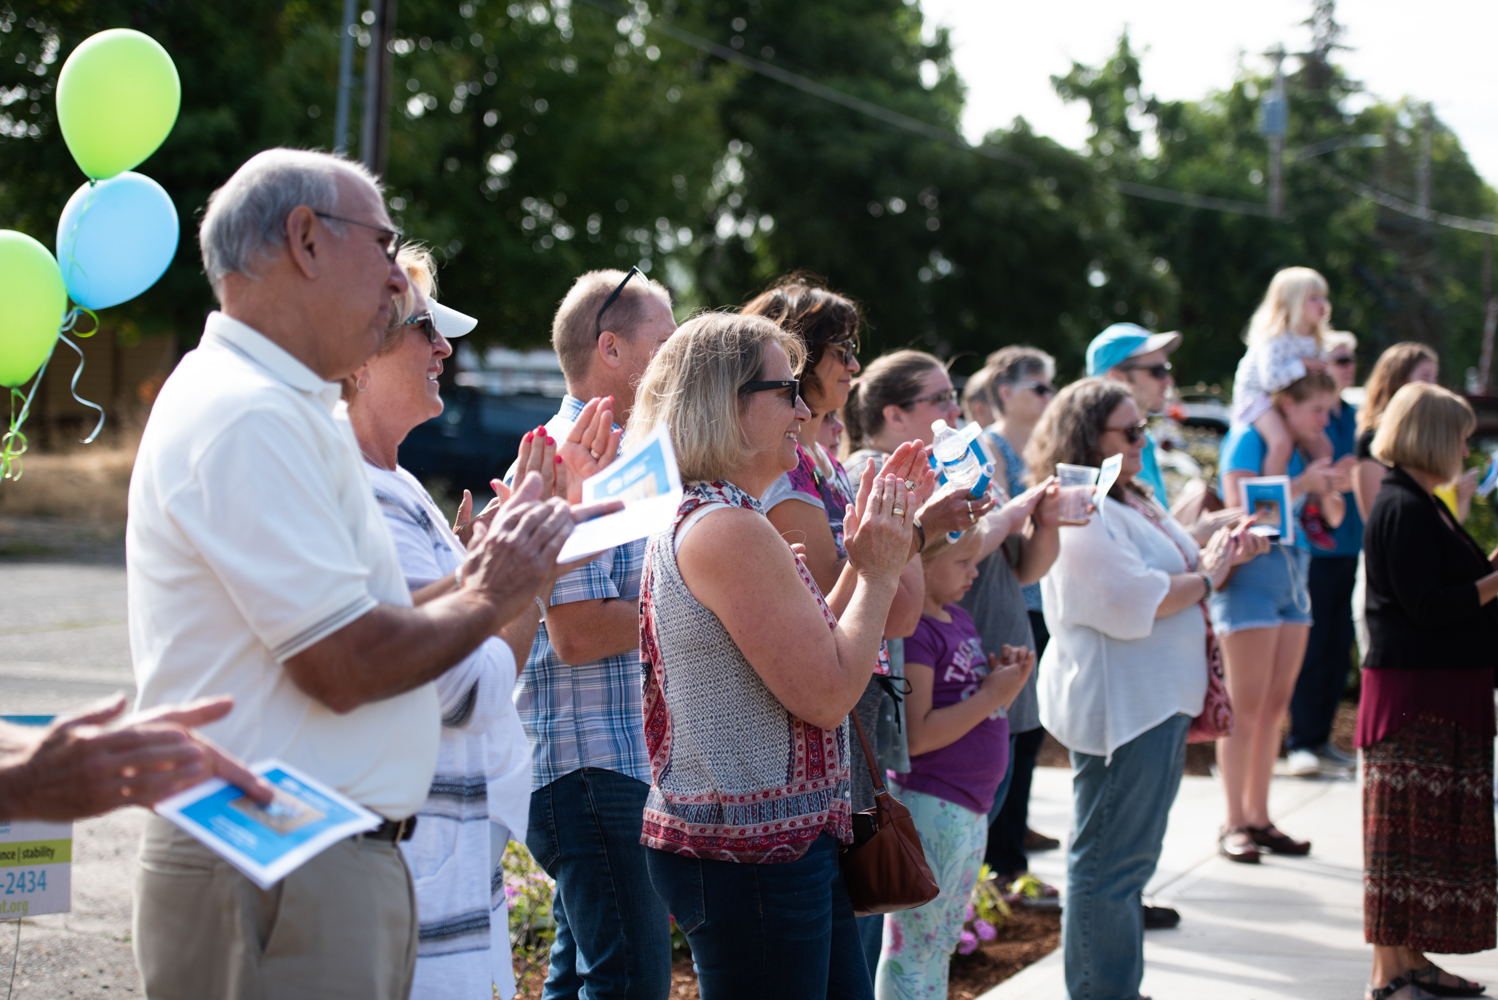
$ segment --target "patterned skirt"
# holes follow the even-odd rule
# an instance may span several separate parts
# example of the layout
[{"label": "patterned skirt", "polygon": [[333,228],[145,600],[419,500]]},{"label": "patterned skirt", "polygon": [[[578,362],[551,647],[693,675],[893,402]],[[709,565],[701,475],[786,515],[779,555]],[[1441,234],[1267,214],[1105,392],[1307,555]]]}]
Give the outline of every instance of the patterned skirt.
[{"label": "patterned skirt", "polygon": [[1493,784],[1493,740],[1425,713],[1394,734],[1364,749],[1365,783],[1363,793],[1365,888],[1365,940],[1372,944],[1395,945],[1442,954],[1478,952],[1495,947],[1495,919],[1498,915],[1498,859],[1495,855]]}]

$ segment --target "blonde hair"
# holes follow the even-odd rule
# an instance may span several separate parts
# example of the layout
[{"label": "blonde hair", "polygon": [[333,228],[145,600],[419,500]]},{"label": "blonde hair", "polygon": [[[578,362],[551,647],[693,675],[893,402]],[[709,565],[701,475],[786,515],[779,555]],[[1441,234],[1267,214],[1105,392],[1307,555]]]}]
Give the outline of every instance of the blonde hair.
[{"label": "blonde hair", "polygon": [[925,548],[920,553],[923,568],[928,566],[937,559],[949,553],[951,549],[968,539],[976,536],[984,529],[980,527],[966,529],[959,533],[956,539],[951,538],[948,532],[936,532],[933,536],[928,538]]},{"label": "blonde hair", "polygon": [[1406,341],[1391,346],[1381,354],[1368,377],[1365,387],[1365,401],[1357,416],[1357,429],[1360,434],[1370,428],[1376,428],[1393,395],[1408,382],[1415,368],[1427,360],[1439,366],[1439,358],[1433,349],[1420,342]]},{"label": "blonde hair", "polygon": [[799,338],[764,317],[720,312],[701,313],[678,328],[657,353],[642,377],[626,432],[626,440],[640,441],[661,423],[668,425],[683,482],[719,481],[750,458],[750,446],[740,422],[744,400],[739,388],[762,377],[766,345],[773,343],[784,349],[793,372],[803,362],[805,350]]},{"label": "blonde hair", "polygon": [[[607,269],[585,273],[578,278],[559,305],[552,325],[552,345],[557,355],[565,378],[572,385],[585,378],[600,334],[598,312],[629,272]],[[630,338],[634,333],[634,326],[643,320],[648,299],[657,299],[670,308],[670,292],[659,282],[641,276],[631,278],[603,317],[602,328]]]},{"label": "blonde hair", "polygon": [[[430,251],[420,244],[403,244],[397,253],[396,262],[406,274],[409,280],[407,290],[393,299],[390,322],[376,356],[384,355],[395,349],[405,332],[405,322],[415,314],[418,301],[418,291],[429,299],[436,298],[435,260]],[[351,404],[357,399],[357,377],[351,374],[340,380],[342,399]]]},{"label": "blonde hair", "polygon": [[[1257,345],[1279,336],[1298,331],[1305,299],[1313,289],[1325,295],[1330,291],[1325,280],[1316,270],[1304,267],[1289,267],[1276,273],[1270,283],[1263,299],[1250,320],[1247,338],[1249,345]],[[1319,347],[1324,347],[1326,335],[1330,333],[1330,308],[1313,333]]]},{"label": "blonde hair", "polygon": [[1445,483],[1455,479],[1462,469],[1462,452],[1465,441],[1476,428],[1475,414],[1466,400],[1446,388],[1426,383],[1408,383],[1396,392],[1384,411],[1371,446],[1372,455],[1385,465],[1411,468],[1440,477]]}]

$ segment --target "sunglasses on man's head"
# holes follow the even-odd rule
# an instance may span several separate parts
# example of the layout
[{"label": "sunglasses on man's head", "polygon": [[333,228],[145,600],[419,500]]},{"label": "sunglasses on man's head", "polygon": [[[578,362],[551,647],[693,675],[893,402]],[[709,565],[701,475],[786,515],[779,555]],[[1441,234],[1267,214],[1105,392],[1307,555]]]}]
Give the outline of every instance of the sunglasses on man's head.
[{"label": "sunglasses on man's head", "polygon": [[1157,380],[1164,380],[1173,368],[1167,361],[1159,364],[1148,366],[1120,365],[1120,370],[1127,371],[1141,371],[1147,373]]},{"label": "sunglasses on man's head", "polygon": [[376,231],[386,235],[387,239],[382,249],[390,262],[394,262],[404,241],[404,236],[399,230],[360,221],[321,211],[314,211],[314,215],[323,219],[337,221],[358,226]]},{"label": "sunglasses on man's head", "polygon": [[1137,444],[1146,433],[1148,424],[1146,420],[1142,420],[1136,424],[1125,427],[1105,427],[1104,431],[1115,431],[1121,433],[1130,445]]},{"label": "sunglasses on man's head", "polygon": [[411,317],[402,325],[415,326],[423,334],[429,344],[434,344],[438,334],[433,316],[429,311]]},{"label": "sunglasses on man's head", "polygon": [[800,395],[800,380],[791,379],[787,380],[767,380],[748,382],[739,389],[739,395],[746,395],[766,391],[791,390],[788,400],[794,406],[797,399]]},{"label": "sunglasses on man's head", "polygon": [[604,312],[615,303],[631,279],[638,274],[642,280],[647,280],[643,272],[636,266],[632,266],[624,278],[605,301],[596,314],[595,323],[595,339],[601,338],[602,330],[601,322]]}]

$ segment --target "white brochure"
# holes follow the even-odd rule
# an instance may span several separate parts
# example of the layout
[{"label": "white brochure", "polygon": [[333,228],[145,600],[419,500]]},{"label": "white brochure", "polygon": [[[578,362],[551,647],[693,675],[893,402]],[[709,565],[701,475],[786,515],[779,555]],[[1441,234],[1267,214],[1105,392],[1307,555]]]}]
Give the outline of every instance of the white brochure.
[{"label": "white brochure", "polygon": [[559,553],[558,562],[565,562],[584,558],[668,528],[681,502],[683,493],[680,475],[667,425],[663,422],[632,450],[599,473],[584,481],[582,488],[582,502],[588,504],[611,500],[620,500],[626,505],[623,510],[576,525]]},{"label": "white brochure", "polygon": [[1107,458],[1101,463],[1099,478],[1094,497],[1094,503],[1101,519],[1106,521],[1106,514],[1105,499],[1120,475],[1122,458],[1121,452]]},{"label": "white brochure", "polygon": [[269,806],[262,806],[222,779],[212,779],[157,804],[154,810],[220,855],[263,890],[268,888],[339,840],[380,826],[381,817],[313,778],[280,761],[268,759],[249,768],[275,787],[276,798]]}]

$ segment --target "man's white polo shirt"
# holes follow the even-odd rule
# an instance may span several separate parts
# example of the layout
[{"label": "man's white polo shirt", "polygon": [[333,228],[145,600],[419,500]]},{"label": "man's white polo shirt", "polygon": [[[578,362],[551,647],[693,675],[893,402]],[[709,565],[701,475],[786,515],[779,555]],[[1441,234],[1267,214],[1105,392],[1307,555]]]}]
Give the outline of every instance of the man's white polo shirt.
[{"label": "man's white polo shirt", "polygon": [[166,381],[153,407],[138,452],[129,492],[127,547],[129,629],[140,709],[227,692],[237,701],[229,717],[204,728],[204,733],[248,763],[274,756],[295,765],[390,819],[412,815],[426,797],[437,757],[440,721],[437,697],[432,683],[339,716],[301,691],[280,664],[383,603],[409,606],[412,602],[384,518],[372,494],[337,385],[326,382],[284,350],[245,324],[213,311],[198,349],[188,353]]}]

